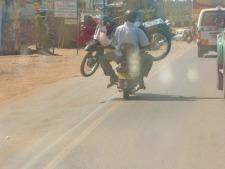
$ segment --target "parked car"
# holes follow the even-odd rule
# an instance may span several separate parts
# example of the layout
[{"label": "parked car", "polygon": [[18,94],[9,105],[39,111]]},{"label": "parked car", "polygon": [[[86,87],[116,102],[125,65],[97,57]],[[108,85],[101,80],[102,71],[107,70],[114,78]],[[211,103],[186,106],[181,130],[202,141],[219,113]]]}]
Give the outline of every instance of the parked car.
[{"label": "parked car", "polygon": [[218,84],[217,86],[219,90],[223,90],[223,94],[225,99],[225,29],[222,33],[218,34],[217,39],[217,70],[218,80]]},{"label": "parked car", "polygon": [[200,12],[200,14],[197,26],[197,34],[196,36],[198,48],[198,57],[203,57],[205,53],[207,53],[210,51],[216,51],[217,35],[223,31],[225,27],[225,8],[219,7],[215,8],[205,9]]}]

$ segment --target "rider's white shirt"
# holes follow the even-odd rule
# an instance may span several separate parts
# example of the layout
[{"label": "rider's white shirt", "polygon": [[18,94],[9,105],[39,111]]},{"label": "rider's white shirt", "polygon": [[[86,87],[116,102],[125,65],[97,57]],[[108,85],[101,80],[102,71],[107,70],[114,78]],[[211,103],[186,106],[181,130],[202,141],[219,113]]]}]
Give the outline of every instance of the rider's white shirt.
[{"label": "rider's white shirt", "polygon": [[100,25],[97,25],[95,33],[93,37],[93,39],[98,40],[101,45],[105,47],[111,45],[112,43],[112,39],[110,39],[107,35],[107,30],[106,26],[102,25],[98,24]]},{"label": "rider's white shirt", "polygon": [[118,51],[120,48],[121,44],[126,43],[132,44],[137,47],[137,50],[139,50],[139,47],[144,47],[149,45],[149,41],[147,37],[143,31],[139,28],[134,25],[134,24],[129,22],[125,22],[125,23],[117,28],[114,35],[113,40],[113,44],[116,48],[117,49],[116,52],[117,56],[119,54]]}]

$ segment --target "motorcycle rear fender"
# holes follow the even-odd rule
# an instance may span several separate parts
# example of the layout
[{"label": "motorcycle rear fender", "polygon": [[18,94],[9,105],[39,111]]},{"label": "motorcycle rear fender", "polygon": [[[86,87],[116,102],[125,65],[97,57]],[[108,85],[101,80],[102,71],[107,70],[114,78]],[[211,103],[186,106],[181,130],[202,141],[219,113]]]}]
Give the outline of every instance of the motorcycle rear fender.
[{"label": "motorcycle rear fender", "polygon": [[138,85],[138,81],[133,79],[134,80],[130,79],[120,79],[118,84],[118,88],[124,90],[131,90],[136,89],[134,88]]},{"label": "motorcycle rear fender", "polygon": [[166,34],[167,38],[171,39],[176,35],[172,33],[169,28],[166,24],[162,24],[164,25],[159,25],[159,29],[161,33],[162,32],[165,36]]},{"label": "motorcycle rear fender", "polygon": [[86,51],[95,51],[98,46],[98,43],[95,41],[90,41],[92,42],[88,42],[84,49]]},{"label": "motorcycle rear fender", "polygon": [[127,79],[120,79],[118,84],[118,88],[123,90],[128,89],[132,88],[130,86],[130,81]]},{"label": "motorcycle rear fender", "polygon": [[169,31],[166,32],[167,37],[171,40],[175,35],[175,34]]}]

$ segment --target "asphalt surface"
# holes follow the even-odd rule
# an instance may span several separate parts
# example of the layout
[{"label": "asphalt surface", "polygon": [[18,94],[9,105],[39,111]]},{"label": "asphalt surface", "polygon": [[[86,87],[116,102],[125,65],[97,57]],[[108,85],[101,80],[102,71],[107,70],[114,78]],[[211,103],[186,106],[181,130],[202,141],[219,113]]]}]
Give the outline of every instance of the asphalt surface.
[{"label": "asphalt surface", "polygon": [[116,88],[106,89],[107,79],[100,70],[90,78],[77,77],[46,86],[36,91],[33,95],[23,99],[14,101],[0,108],[0,169],[7,169],[132,169],[225,169],[225,103],[222,92],[216,90],[216,59],[211,55],[201,59],[197,58],[197,49],[195,44],[174,45],[170,54],[164,61],[154,63],[152,71],[146,80],[147,90],[139,92],[128,101],[122,100],[122,94],[118,92]]}]

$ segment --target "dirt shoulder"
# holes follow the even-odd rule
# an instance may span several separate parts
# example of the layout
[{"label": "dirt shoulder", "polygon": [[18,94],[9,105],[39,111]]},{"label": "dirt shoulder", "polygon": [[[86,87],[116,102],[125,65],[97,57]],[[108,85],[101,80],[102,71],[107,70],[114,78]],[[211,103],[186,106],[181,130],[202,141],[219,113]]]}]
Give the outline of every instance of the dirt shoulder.
[{"label": "dirt shoulder", "polygon": [[[26,97],[28,95],[34,90],[39,88],[44,85],[54,83],[61,80],[71,78],[76,76],[80,76],[80,64],[82,59],[85,54],[84,50],[80,50],[78,56],[76,49],[56,49],[55,54],[57,55],[48,55],[38,54],[28,55],[0,56],[0,104],[7,102],[12,99],[17,99],[22,97]],[[183,42],[173,42],[172,48],[178,48],[183,47],[187,44]]]},{"label": "dirt shoulder", "polygon": [[80,65],[81,60],[84,54],[84,51],[80,51],[78,56],[76,49],[56,49],[55,54],[57,55],[50,55],[38,54],[26,55],[4,56],[0,56],[0,103],[6,102],[12,99],[23,97],[27,95],[34,90],[44,85],[49,84],[65,79],[71,78],[75,76],[79,76],[80,75],[79,71]]}]

